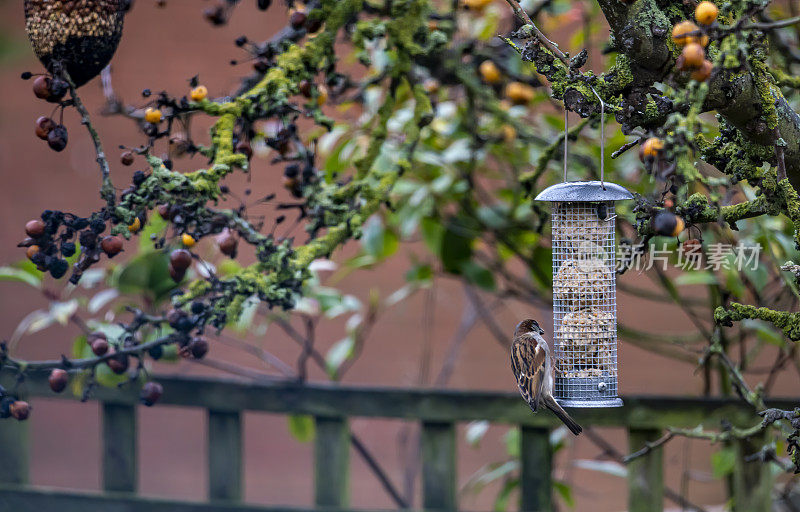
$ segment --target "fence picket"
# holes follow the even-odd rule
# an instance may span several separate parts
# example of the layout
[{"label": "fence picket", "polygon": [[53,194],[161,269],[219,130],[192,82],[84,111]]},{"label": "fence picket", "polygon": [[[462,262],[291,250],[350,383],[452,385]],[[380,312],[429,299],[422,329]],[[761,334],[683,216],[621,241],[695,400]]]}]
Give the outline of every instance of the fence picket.
[{"label": "fence picket", "polygon": [[549,512],[552,508],[552,451],[549,438],[549,430],[545,428],[523,426],[520,433],[521,495],[520,510],[532,512]]},{"label": "fence picket", "polygon": [[208,410],[208,472],[209,484],[208,491],[210,500],[218,500],[239,501],[242,497],[242,425],[240,412],[224,412],[212,410]]},{"label": "fence picket", "polygon": [[136,406],[103,402],[102,409],[103,449],[102,454],[102,479],[103,489],[107,491],[128,492],[135,492],[137,488],[138,477],[137,470],[137,425]]},{"label": "fence picket", "polygon": [[20,422],[12,419],[0,420],[0,483],[7,484],[28,484],[29,466],[29,459],[28,426],[27,422]]},{"label": "fence picket", "polygon": [[[635,459],[628,464],[629,512],[662,512],[664,487],[663,476],[663,449],[659,447],[642,457]],[[642,448],[646,442],[652,442],[661,437],[662,433],[661,429],[640,428],[630,427],[628,433],[630,451],[634,452]]]},{"label": "fence picket", "polygon": [[315,478],[315,503],[319,506],[342,508],[347,507],[349,500],[349,428],[346,418],[316,416],[315,421],[315,460],[314,464]]},{"label": "fence picket", "polygon": [[423,422],[421,438],[423,509],[453,510],[457,509],[456,486],[456,432],[454,422]]}]

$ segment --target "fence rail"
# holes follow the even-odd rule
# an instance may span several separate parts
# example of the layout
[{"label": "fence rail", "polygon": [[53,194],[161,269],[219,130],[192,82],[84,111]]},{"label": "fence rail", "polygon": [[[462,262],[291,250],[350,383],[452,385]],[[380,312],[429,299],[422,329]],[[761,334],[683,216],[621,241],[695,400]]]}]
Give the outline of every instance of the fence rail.
[{"label": "fence rail", "polygon": [[[208,416],[208,447],[209,503],[188,503],[137,497],[137,423],[138,389],[97,389],[91,398],[102,402],[102,494],[49,490],[27,485],[29,463],[27,425],[10,420],[0,421],[0,512],[71,510],[114,512],[162,511],[217,512],[303,510],[284,507],[255,507],[241,504],[243,483],[242,464],[242,412],[247,411],[312,415],[316,423],[314,478],[315,510],[348,510],[349,482],[349,417],[397,418],[421,423],[422,482],[423,508],[431,510],[457,510],[456,423],[477,420],[520,425],[521,510],[548,511],[552,509],[551,456],[548,432],[558,423],[549,413],[533,415],[516,393],[358,387],[287,382],[246,383],[216,378],[164,376],[157,379],[164,387],[163,404],[206,409]],[[622,408],[571,410],[576,419],[584,425],[626,427],[633,450],[660,436],[664,426],[688,427],[702,423],[715,428],[723,418],[735,424],[754,421],[753,413],[736,400],[650,396],[626,396]],[[657,449],[628,467],[629,509],[636,512],[651,512],[663,510],[663,465],[661,451]],[[28,375],[19,392],[25,396],[71,399],[75,397],[50,393],[45,375]],[[753,464],[744,463],[745,452],[736,469],[752,478]],[[778,400],[770,405],[788,409],[797,406],[798,400]],[[0,374],[0,383],[13,387],[13,377]],[[769,486],[770,482],[762,476],[760,485]]]}]

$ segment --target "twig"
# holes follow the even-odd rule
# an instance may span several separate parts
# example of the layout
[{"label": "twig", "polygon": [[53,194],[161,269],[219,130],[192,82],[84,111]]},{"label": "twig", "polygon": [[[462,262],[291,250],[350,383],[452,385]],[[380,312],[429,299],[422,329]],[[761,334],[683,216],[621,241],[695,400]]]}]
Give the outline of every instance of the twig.
[{"label": "twig", "polygon": [[639,143],[639,140],[635,140],[626,143],[616,150],[611,154],[611,158],[614,159],[620,156],[624,153],[631,148],[635,146]]},{"label": "twig", "polygon": [[[603,438],[597,434],[591,426],[584,430],[584,435],[597,446],[603,450],[603,454],[622,464],[625,456]],[[664,489],[664,496],[671,501],[685,509],[697,512],[707,512],[705,509],[691,502],[681,494],[665,486]]]},{"label": "twig", "polygon": [[542,44],[564,63],[565,66],[569,67],[569,60],[565,54],[559,49],[557,45],[547,38],[536,26],[528,14],[520,5],[516,0],[506,0],[507,2],[512,8],[516,16],[526,24],[531,26],[531,31]]},{"label": "twig", "polygon": [[95,151],[97,156],[96,159],[100,168],[102,180],[101,193],[101,197],[105,200],[109,207],[113,207],[115,202],[115,191],[111,180],[109,164],[105,155],[99,135],[92,124],[89,113],[78,96],[74,83],[66,70],[62,70],[63,75],[69,86],[72,103],[81,116],[81,123],[86,126],[94,145]]},{"label": "twig", "polygon": [[675,434],[670,430],[660,438],[655,441],[649,442],[645,442],[645,446],[641,449],[628,455],[623,458],[623,463],[627,464],[631,462],[631,461],[648,454],[654,450],[662,446],[674,438]]},{"label": "twig", "polygon": [[750,29],[767,30],[787,27],[796,24],[800,23],[800,16],[796,17],[790,18],[783,20],[771,22],[754,22],[746,24],[741,27],[744,29]]},{"label": "twig", "polygon": [[378,479],[384,487],[399,508],[404,509],[409,508],[409,504],[399,493],[389,478],[363,443],[355,434],[351,433],[350,436],[351,443],[362,458],[373,471]]}]

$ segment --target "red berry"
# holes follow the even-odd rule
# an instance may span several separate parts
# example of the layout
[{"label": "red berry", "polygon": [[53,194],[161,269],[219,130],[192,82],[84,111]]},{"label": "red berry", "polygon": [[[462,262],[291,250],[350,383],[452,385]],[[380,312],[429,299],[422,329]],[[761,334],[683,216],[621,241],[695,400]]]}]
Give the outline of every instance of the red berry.
[{"label": "red berry", "polygon": [[123,354],[115,354],[105,362],[111,370],[116,374],[121,374],[127,371],[129,364],[129,359],[127,355]]},{"label": "red berry", "polygon": [[295,29],[300,29],[305,23],[307,19],[307,14],[303,11],[299,11],[299,10],[292,13],[290,17],[290,22],[291,26]]},{"label": "red berry", "polygon": [[253,151],[250,144],[246,141],[242,141],[237,144],[235,148],[235,152],[243,154],[247,157],[248,160],[252,158]]},{"label": "red berry", "polygon": [[32,85],[33,91],[37,98],[44,99],[48,99],[51,97],[51,93],[50,89],[51,85],[51,80],[49,76],[43,75],[38,75],[34,80]]},{"label": "red berry", "polygon": [[221,233],[218,236],[216,241],[220,251],[225,255],[235,259],[238,243],[236,239],[227,228],[226,230]]},{"label": "red berry", "polygon": [[24,421],[29,417],[30,411],[30,406],[26,401],[17,400],[10,405],[9,409],[11,416],[12,416],[19,421]]},{"label": "red berry", "polygon": [[101,244],[101,248],[109,257],[113,257],[123,250],[123,241],[121,237],[117,236],[107,236],[102,239]]},{"label": "red berry", "polygon": [[170,255],[170,265],[178,272],[185,272],[190,266],[192,262],[192,255],[188,250],[184,249],[175,249]]},{"label": "red berry", "polygon": [[169,274],[172,280],[176,283],[180,283],[184,278],[186,274],[186,270],[179,270],[174,267],[171,263],[168,267]]},{"label": "red berry", "polygon": [[37,238],[43,235],[45,230],[45,226],[44,222],[38,219],[34,219],[27,222],[25,226],[25,231],[27,235],[33,238]]},{"label": "red berry", "polygon": [[62,392],[66,387],[68,383],[68,374],[65,370],[61,369],[53,369],[50,375],[48,380],[50,387],[53,392],[58,393]]},{"label": "red berry", "polygon": [[35,132],[37,137],[43,140],[48,140],[48,135],[53,129],[56,125],[55,121],[50,118],[45,116],[42,116],[37,119],[35,127]]}]

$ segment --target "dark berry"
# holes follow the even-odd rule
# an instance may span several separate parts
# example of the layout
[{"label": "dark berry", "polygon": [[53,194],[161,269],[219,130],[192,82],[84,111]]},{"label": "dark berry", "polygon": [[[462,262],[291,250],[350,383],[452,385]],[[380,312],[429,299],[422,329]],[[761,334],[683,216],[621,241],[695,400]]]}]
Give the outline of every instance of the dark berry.
[{"label": "dark berry", "polygon": [[252,158],[253,151],[249,142],[245,141],[240,141],[235,148],[235,152],[243,154],[247,157],[248,160]]},{"label": "dark berry", "polygon": [[56,393],[62,392],[66,387],[68,383],[68,374],[65,370],[61,369],[53,369],[50,374],[48,379],[49,385],[52,391]]},{"label": "dark berry", "polygon": [[66,148],[68,141],[68,134],[65,126],[57,123],[48,134],[47,141],[50,148],[57,152],[59,152]]},{"label": "dark berry", "polygon": [[257,8],[261,10],[266,10],[270,7],[271,3],[271,0],[257,0]]},{"label": "dark berry", "polygon": [[299,83],[298,88],[300,93],[307,98],[310,98],[312,94],[312,85],[310,81],[304,79]]},{"label": "dark berry", "polygon": [[50,97],[46,100],[53,102],[57,102],[61,100],[66,94],[69,88],[67,82],[59,78],[51,80],[50,87]]},{"label": "dark berry", "polygon": [[133,153],[130,151],[126,151],[122,153],[121,158],[121,163],[126,166],[129,166],[133,164],[135,159]]},{"label": "dark berry", "polygon": [[193,339],[189,345],[189,349],[192,357],[196,359],[202,359],[207,353],[209,349],[209,344],[204,338],[198,337]]},{"label": "dark berry", "polygon": [[142,389],[140,393],[140,398],[142,403],[148,407],[153,405],[159,400],[163,393],[163,388],[160,384],[156,382],[150,381],[145,384]]},{"label": "dark berry", "polygon": [[299,11],[299,10],[292,13],[290,17],[290,25],[295,29],[300,29],[305,23],[307,19],[307,14],[303,11]]},{"label": "dark berry", "polygon": [[76,247],[75,243],[71,242],[66,242],[61,245],[61,252],[64,257],[70,257],[74,255],[76,251]]},{"label": "dark berry", "polygon": [[148,349],[148,353],[152,359],[157,360],[158,360],[162,357],[164,352],[163,347],[162,345],[157,345]]},{"label": "dark berry", "polygon": [[17,400],[15,398],[7,395],[0,398],[0,419],[5,419],[11,416],[10,406]]},{"label": "dark berry", "polygon": [[68,262],[64,259],[58,258],[54,258],[49,265],[49,270],[52,277],[56,279],[59,279],[65,275],[68,269]]}]

